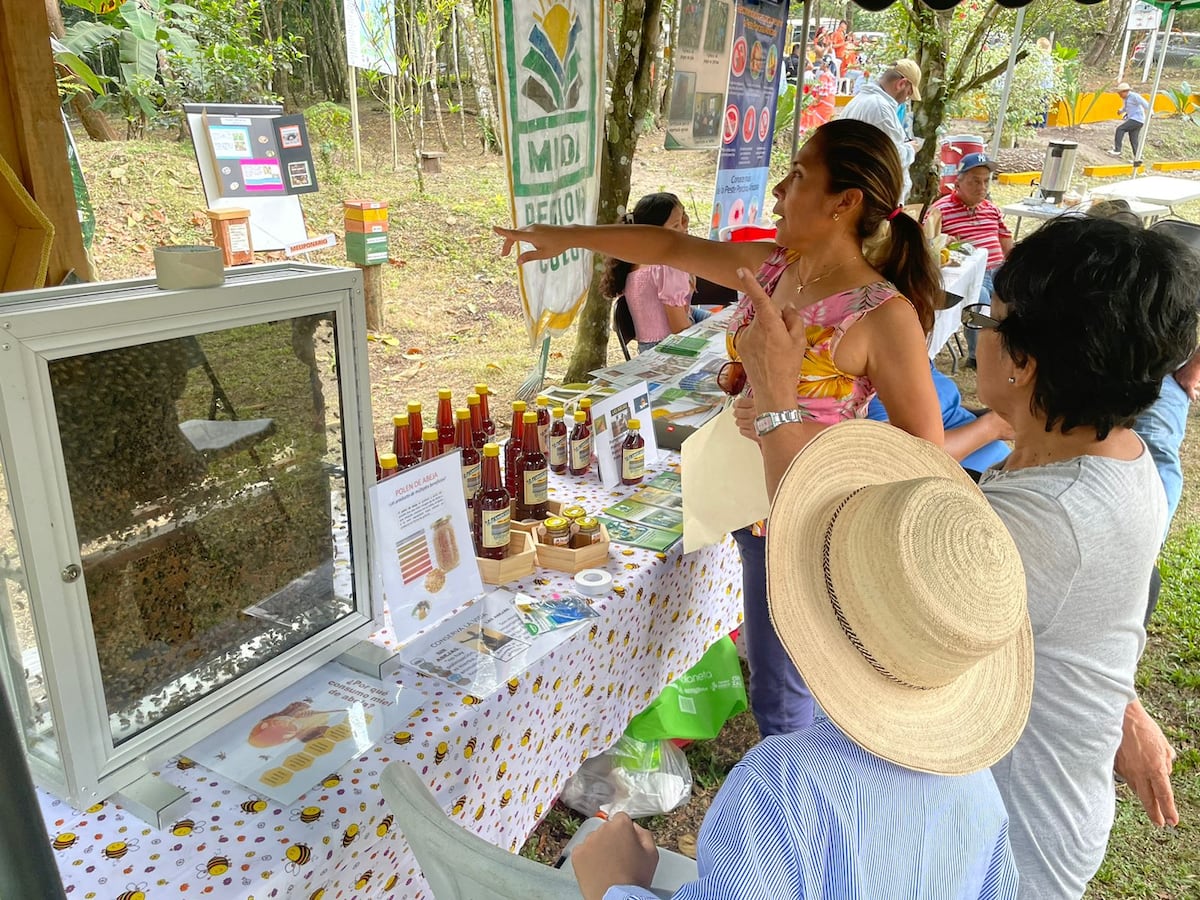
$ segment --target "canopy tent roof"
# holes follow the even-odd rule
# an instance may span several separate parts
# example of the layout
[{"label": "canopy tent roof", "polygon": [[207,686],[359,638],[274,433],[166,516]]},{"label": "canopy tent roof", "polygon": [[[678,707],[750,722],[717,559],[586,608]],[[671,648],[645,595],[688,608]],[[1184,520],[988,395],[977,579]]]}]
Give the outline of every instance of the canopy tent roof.
[{"label": "canopy tent roof", "polygon": [[[869,11],[876,12],[881,11],[892,5],[897,0],[852,0],[856,5]],[[921,0],[925,5],[936,10],[950,10],[959,4],[962,0]],[[998,5],[1009,8],[1015,8],[1027,6],[1033,0],[994,0]],[[1200,0],[1183,0],[1181,8],[1187,8],[1200,6]],[[1173,4],[1167,0],[1146,0],[1165,9]],[[1075,2],[1087,5],[1094,5],[1102,0],[1075,0]]]}]

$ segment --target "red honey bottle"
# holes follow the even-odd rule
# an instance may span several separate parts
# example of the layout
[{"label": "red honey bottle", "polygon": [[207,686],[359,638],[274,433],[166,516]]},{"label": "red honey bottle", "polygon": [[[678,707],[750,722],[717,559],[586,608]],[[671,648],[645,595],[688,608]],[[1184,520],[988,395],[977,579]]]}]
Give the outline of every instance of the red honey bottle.
[{"label": "red honey bottle", "polygon": [[575,423],[568,440],[568,468],[571,475],[578,476],[586,475],[590,467],[592,454],[592,436],[590,427],[587,421],[587,414],[580,408],[574,412],[573,417]]},{"label": "red honey bottle", "polygon": [[456,432],[454,410],[452,406],[452,393],[450,389],[440,388],[438,392],[438,404],[437,421],[438,437],[441,453],[445,453],[454,448],[456,439]]},{"label": "red honey bottle", "polygon": [[418,456],[414,453],[410,438],[409,416],[405,413],[393,417],[394,428],[393,443],[393,452],[397,458],[397,465],[398,471],[403,471],[414,466],[420,462]]},{"label": "red honey bottle", "polygon": [[422,430],[421,455],[422,462],[438,457],[441,452],[437,429],[430,427]]},{"label": "red honey bottle", "polygon": [[480,399],[480,412],[483,429],[489,439],[493,437],[495,433],[495,427],[494,422],[490,415],[490,402],[489,404],[490,391],[486,383],[478,383],[474,385],[474,390]]},{"label": "red honey bottle", "polygon": [[536,400],[537,411],[537,435],[539,448],[543,454],[548,454],[548,436],[551,422],[549,400],[546,396],[538,396]]},{"label": "red honey bottle", "polygon": [[642,482],[644,474],[644,440],[640,434],[640,421],[636,419],[628,419],[627,424],[628,430],[624,438],[621,448],[621,483],[625,485],[636,485]]},{"label": "red honey bottle", "polygon": [[510,495],[501,482],[499,447],[496,443],[486,443],[482,451],[482,467],[480,488],[477,494],[473,514],[473,535],[477,557],[496,560],[503,559],[507,553],[510,535]]},{"label": "red honey bottle", "polygon": [[456,412],[456,446],[461,454],[461,465],[463,485],[468,507],[473,508],[475,496],[479,489],[481,480],[481,458],[479,450],[475,448],[471,433],[470,411],[466,408],[459,408]]},{"label": "red honey bottle", "polygon": [[377,446],[374,447],[375,463],[375,473],[377,482],[382,479],[382,470],[379,452],[378,451]]},{"label": "red honey bottle", "polygon": [[488,435],[484,428],[482,416],[482,397],[475,393],[469,393],[467,397],[468,408],[470,416],[473,446],[480,451],[488,439]]},{"label": "red honey bottle", "polygon": [[545,454],[541,450],[538,443],[538,414],[533,411],[526,411],[523,416],[524,429],[521,454],[517,466],[519,476],[516,512],[519,519],[536,519],[541,520],[547,518],[548,480],[548,466]]},{"label": "red honey bottle", "polygon": [[407,413],[409,420],[410,445],[414,451],[421,446],[423,428],[422,417],[422,404],[418,401],[408,401],[407,406]]},{"label": "red honey bottle", "polygon": [[548,462],[550,470],[558,475],[566,472],[568,467],[568,432],[564,419],[564,408],[555,406],[552,411],[552,419],[548,439],[549,450],[548,455]]},{"label": "red honey bottle", "polygon": [[398,474],[397,461],[395,454],[385,452],[379,455],[381,470],[381,475],[379,480],[385,480]]},{"label": "red honey bottle", "polygon": [[509,438],[504,449],[505,485],[510,494],[515,499],[518,495],[518,474],[517,470],[520,456],[523,434],[523,416],[526,410],[526,403],[520,400],[512,401],[513,418]]}]

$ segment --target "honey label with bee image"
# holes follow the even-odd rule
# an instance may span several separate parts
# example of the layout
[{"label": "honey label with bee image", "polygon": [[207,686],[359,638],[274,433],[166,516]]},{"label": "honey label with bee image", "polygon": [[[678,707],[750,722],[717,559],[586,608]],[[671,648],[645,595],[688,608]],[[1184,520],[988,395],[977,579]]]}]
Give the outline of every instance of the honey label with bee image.
[{"label": "honey label with bee image", "polygon": [[331,663],[199,743],[187,752],[195,762],[246,787],[248,794],[264,797],[263,804],[290,806],[358,752],[360,748],[384,739],[384,721],[390,711],[407,713],[420,704],[420,695],[410,691],[391,693],[380,683],[364,680],[347,668]]}]

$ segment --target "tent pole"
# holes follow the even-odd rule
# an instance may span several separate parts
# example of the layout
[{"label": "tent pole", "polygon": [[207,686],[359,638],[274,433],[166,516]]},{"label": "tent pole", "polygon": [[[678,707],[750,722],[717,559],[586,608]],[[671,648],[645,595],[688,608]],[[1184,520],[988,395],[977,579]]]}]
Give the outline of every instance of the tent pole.
[{"label": "tent pole", "polygon": [[1021,6],[1017,10],[1016,18],[1010,46],[1010,52],[1003,85],[997,120],[992,138],[990,152],[992,157],[998,156],[1003,130],[1003,126],[1010,95],[1016,61],[1017,52],[1022,32],[1025,12],[1025,7]]},{"label": "tent pole", "polygon": [[1159,58],[1145,123],[1139,135],[1133,163],[1133,175],[1138,175],[1138,167],[1142,165],[1144,151],[1154,113],[1154,105],[1158,94],[1166,57],[1170,43],[1171,30],[1176,11],[1179,4],[1175,3],[1169,8],[1161,54]]},{"label": "tent pole", "polygon": [[1117,78],[1118,83],[1123,80],[1126,63],[1128,57],[1130,38],[1131,33],[1128,27],[1128,23],[1126,23]]},{"label": "tent pole", "polygon": [[808,42],[808,33],[811,11],[811,0],[804,0],[803,7],[801,33],[801,60],[796,82],[793,105],[793,113],[791,155],[790,159],[794,158],[798,151],[800,131],[801,114],[800,110],[803,93],[805,68],[807,64]]}]

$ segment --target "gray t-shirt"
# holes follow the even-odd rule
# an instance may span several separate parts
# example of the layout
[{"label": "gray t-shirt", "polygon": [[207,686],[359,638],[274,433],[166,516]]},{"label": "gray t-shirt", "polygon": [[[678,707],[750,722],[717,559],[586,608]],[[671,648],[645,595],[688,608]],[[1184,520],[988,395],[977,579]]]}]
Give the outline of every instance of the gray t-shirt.
[{"label": "gray t-shirt", "polygon": [[1010,837],[1019,872],[1021,897],[1042,900],[1079,899],[1103,859],[1114,816],[1113,760],[1121,739],[1124,707],[1135,698],[1134,674],[1145,640],[1143,625],[1151,572],[1165,524],[1165,495],[1151,456],[1145,449],[1136,461],[1121,461],[1094,456],[1012,471],[988,470],[979,485],[1011,533],[1024,562],[1035,649],[1034,691],[1028,725],[1011,753],[991,768],[1010,816]]}]

